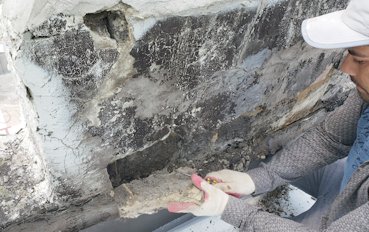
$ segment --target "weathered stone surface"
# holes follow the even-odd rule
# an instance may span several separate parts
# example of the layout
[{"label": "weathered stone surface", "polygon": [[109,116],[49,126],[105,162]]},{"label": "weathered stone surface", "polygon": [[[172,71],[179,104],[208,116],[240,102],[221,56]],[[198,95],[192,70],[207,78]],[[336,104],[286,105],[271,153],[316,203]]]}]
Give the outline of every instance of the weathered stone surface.
[{"label": "weathered stone surface", "polygon": [[331,1],[323,1],[315,0],[302,2],[298,0],[294,0],[290,1],[279,1],[274,4],[272,3],[270,7],[265,3],[266,7],[261,9],[261,13],[255,18],[253,30],[245,39],[244,44],[244,48],[240,57],[245,58],[250,54],[254,54],[263,48],[287,48],[301,40],[300,28],[303,20],[307,18],[334,11],[334,9],[338,9],[343,8],[347,4],[347,0]]},{"label": "weathered stone surface", "polygon": [[68,24],[68,19],[70,19],[70,17],[69,16],[67,20],[62,13],[58,15],[54,16],[51,17],[41,25],[34,30],[32,34],[34,38],[39,38],[48,37],[52,36],[59,35],[66,32]]},{"label": "weathered stone surface", "polygon": [[44,162],[43,158],[39,153],[39,146],[35,143],[33,133],[29,128],[32,124],[32,112],[27,112],[27,108],[25,104],[32,95],[25,88],[20,86],[20,81],[12,70],[6,67],[11,67],[8,63],[8,55],[3,51],[0,55],[0,64],[2,68],[0,75],[1,86],[0,89],[0,222],[0,231],[5,226],[25,218],[40,214],[46,210],[46,208],[54,206],[51,179]]},{"label": "weathered stone surface", "polygon": [[159,22],[141,39],[136,44],[130,53],[135,59],[134,66],[140,75],[144,75],[156,81],[170,84],[182,90],[189,90],[197,86],[204,78],[206,79],[218,70],[224,70],[234,65],[237,58],[238,52],[242,44],[242,40],[248,32],[251,22],[256,13],[247,9],[241,9],[236,11],[215,15],[192,17],[173,17]]},{"label": "weathered stone surface", "polygon": [[31,137],[27,131],[23,130],[11,139],[0,138],[0,216],[1,220],[0,229],[9,224],[22,218],[26,218],[43,213],[48,207],[52,208],[54,204],[53,200],[49,174],[45,169],[44,163],[41,157],[39,157],[37,149],[32,142]]},{"label": "weathered stone surface", "polygon": [[[118,51],[113,48],[108,48],[100,49],[95,47],[93,39],[89,31],[81,25],[65,30],[66,20],[62,14],[35,29],[35,33],[30,40],[25,40],[24,46],[27,53],[29,53],[31,60],[48,71],[53,72],[61,76],[66,87],[69,88],[72,100],[85,102],[94,97],[104,78],[118,58]],[[93,29],[99,30],[98,28],[93,27]]]},{"label": "weathered stone surface", "polygon": [[[315,0],[308,2],[294,1],[254,1],[243,5],[238,1],[234,1],[230,10],[220,10],[213,6],[202,5],[201,9],[210,8],[200,15],[197,9],[192,15],[188,9],[182,9],[176,14],[169,10],[160,17],[154,13],[140,11],[142,2],[130,5],[120,4],[111,7],[112,0],[106,6],[110,8],[91,6],[92,11],[82,10],[73,3],[61,14],[57,10],[51,17],[42,14],[32,21],[15,44],[23,43],[19,50],[14,49],[15,65],[20,76],[33,96],[30,102],[38,115],[37,127],[30,128],[34,133],[46,166],[52,177],[53,200],[66,209],[72,204],[82,204],[100,194],[105,194],[121,184],[148,178],[154,172],[171,172],[179,167],[192,167],[202,174],[212,170],[227,168],[238,170],[246,170],[275,151],[310,126],[320,121],[326,114],[344,101],[352,87],[340,72],[335,71],[342,57],[342,51],[322,51],[311,48],[302,42],[299,29],[302,19],[344,7],[347,1]],[[268,142],[273,145],[272,150],[263,146]],[[51,204],[43,201],[42,206],[47,209]],[[10,222],[30,215],[19,215]],[[134,212],[124,211],[127,215]]]},{"label": "weathered stone surface", "polygon": [[8,232],[52,231],[65,232],[71,232],[78,231],[104,221],[109,221],[118,217],[119,217],[118,209],[111,197],[102,195],[84,203],[83,205],[72,205],[67,208],[63,208],[45,211],[40,215],[34,215],[34,217],[28,218],[17,224],[14,224],[1,231]]}]

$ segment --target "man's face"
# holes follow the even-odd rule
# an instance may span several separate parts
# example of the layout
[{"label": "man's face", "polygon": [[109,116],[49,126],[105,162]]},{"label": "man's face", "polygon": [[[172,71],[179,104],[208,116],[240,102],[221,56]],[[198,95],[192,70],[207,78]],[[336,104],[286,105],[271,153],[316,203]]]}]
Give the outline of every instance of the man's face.
[{"label": "man's face", "polygon": [[343,62],[341,66],[341,71],[342,71],[350,75],[351,80],[355,83],[358,92],[361,97],[365,102],[369,103],[369,46],[359,46],[361,47],[356,47],[348,49],[348,53]]}]

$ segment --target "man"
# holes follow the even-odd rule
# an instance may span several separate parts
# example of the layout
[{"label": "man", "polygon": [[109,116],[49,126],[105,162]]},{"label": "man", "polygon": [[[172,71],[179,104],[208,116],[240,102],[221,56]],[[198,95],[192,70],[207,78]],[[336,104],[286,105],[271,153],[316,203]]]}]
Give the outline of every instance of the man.
[{"label": "man", "polygon": [[[369,0],[352,0],[346,10],[336,12],[306,20],[302,23],[302,31],[305,41],[316,48],[348,48],[348,53],[341,67],[342,71],[349,74],[357,89],[349,97],[343,105],[327,116],[324,122],[305,133],[274,156],[271,161],[245,173],[226,170],[207,174],[207,177],[217,180],[218,184],[211,185],[196,175],[191,176],[193,183],[204,192],[204,199],[201,205],[183,202],[176,202],[168,204],[168,210],[172,212],[189,212],[199,216],[208,216],[221,215],[222,219],[243,231],[261,231],[265,232],[278,231],[333,231],[338,232],[356,231],[360,232],[369,231],[369,110],[367,106],[369,102]],[[317,202],[310,210],[292,220],[279,217],[260,210],[257,206],[248,205],[233,195],[255,195],[273,190],[278,186],[292,181],[299,187],[317,197]]]}]

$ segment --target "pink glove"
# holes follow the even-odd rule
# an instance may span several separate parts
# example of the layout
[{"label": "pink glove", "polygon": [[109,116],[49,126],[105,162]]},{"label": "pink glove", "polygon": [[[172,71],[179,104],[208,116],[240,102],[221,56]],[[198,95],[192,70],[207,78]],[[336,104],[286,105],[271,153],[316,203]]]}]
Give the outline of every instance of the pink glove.
[{"label": "pink glove", "polygon": [[222,191],[214,187],[208,183],[199,176],[194,173],[191,177],[193,183],[198,189],[202,190],[204,194],[203,196],[203,200],[202,204],[198,205],[194,203],[188,202],[170,202],[167,207],[169,212],[178,213],[191,213],[196,216],[217,216],[222,214],[225,208],[229,198],[229,196]]},{"label": "pink glove", "polygon": [[204,179],[211,181],[213,186],[223,191],[228,194],[239,198],[239,197],[252,194],[255,190],[255,185],[253,181],[250,176],[246,173],[240,172],[225,169],[223,170],[209,173]]}]

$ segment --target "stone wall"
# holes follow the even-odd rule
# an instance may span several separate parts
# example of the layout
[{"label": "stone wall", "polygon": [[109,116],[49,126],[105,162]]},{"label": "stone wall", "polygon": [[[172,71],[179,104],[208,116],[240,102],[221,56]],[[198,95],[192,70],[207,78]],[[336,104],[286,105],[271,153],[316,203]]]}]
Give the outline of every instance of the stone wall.
[{"label": "stone wall", "polygon": [[[306,1],[264,0],[190,1],[183,0],[157,1],[153,0],[93,1],[67,1],[39,0],[24,4],[19,0],[4,0],[2,4],[2,38],[10,48],[10,58],[14,72],[22,83],[25,110],[33,112],[36,117],[28,117],[27,129],[35,146],[39,148],[35,155],[41,158],[44,166],[35,168],[35,172],[42,171],[48,176],[47,186],[50,190],[41,199],[47,199],[36,205],[31,197],[17,196],[2,199],[0,203],[21,210],[27,209],[26,213],[12,216],[7,207],[0,208],[1,226],[19,229],[16,224],[25,220],[31,222],[38,218],[49,219],[70,211],[77,206],[84,207],[92,199],[96,207],[110,201],[114,206],[113,195],[118,196],[121,216],[134,215],[151,211],[145,208],[134,212],[124,211],[124,205],[138,203],[120,195],[119,186],[123,184],[127,189],[132,181],[144,184],[146,178],[155,173],[165,176],[182,167],[190,167],[202,174],[223,168],[247,170],[308,128],[322,120],[322,118],[345,100],[352,86],[344,76],[336,70],[342,57],[342,51],[313,49],[302,41],[299,30],[302,19],[343,8],[348,1],[318,0]],[[52,227],[59,230],[72,231],[87,226],[75,221],[75,227]],[[9,204],[17,197],[25,198],[30,207]],[[161,192],[159,180],[157,185],[148,191]],[[90,219],[89,225],[103,219]],[[22,174],[26,177],[33,176],[33,172]],[[116,212],[112,209],[109,214],[116,217]],[[12,186],[5,184],[3,188],[9,190]],[[8,160],[5,165],[12,165],[14,161]]]}]

